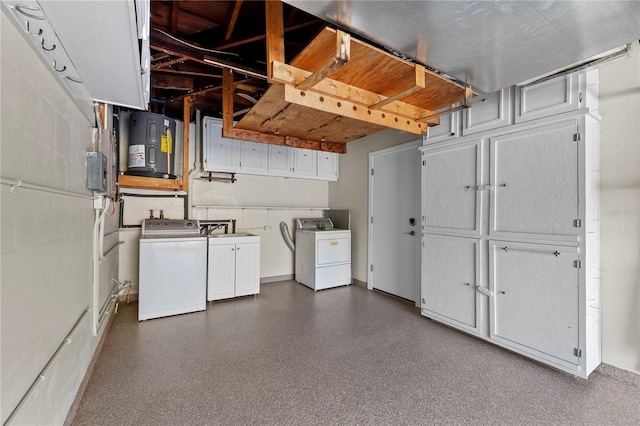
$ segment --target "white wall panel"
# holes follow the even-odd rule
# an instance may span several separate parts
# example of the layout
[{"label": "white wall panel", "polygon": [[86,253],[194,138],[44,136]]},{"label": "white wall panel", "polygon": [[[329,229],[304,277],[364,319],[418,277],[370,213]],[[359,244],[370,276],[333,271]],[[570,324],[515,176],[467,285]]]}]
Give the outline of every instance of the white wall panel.
[{"label": "white wall panel", "polygon": [[[2,185],[0,191],[1,219],[1,322],[2,333],[0,381],[2,385],[1,405],[1,420],[3,424],[86,308],[92,305],[92,234],[94,213],[92,199],[77,198],[18,187],[13,193],[8,185]],[[25,182],[90,195],[84,187],[86,178],[85,151],[91,139],[91,125],[19,33],[3,13],[1,17],[1,98],[0,171],[4,179],[20,179]],[[21,424],[62,424],[98,342],[91,332],[91,314],[86,314],[81,322],[72,344],[66,345],[20,411],[13,420]],[[103,263],[109,275],[116,273],[117,261],[108,260]],[[112,281],[105,278],[103,285],[108,286]],[[106,229],[114,229],[112,222]]]}]

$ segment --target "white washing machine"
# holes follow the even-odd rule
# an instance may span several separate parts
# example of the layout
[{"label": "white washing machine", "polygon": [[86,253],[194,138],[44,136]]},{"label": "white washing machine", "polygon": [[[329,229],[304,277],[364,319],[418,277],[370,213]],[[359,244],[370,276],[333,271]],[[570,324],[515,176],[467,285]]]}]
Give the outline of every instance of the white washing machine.
[{"label": "white washing machine", "polygon": [[310,218],[308,219],[297,219],[296,226],[295,277],[296,281],[315,290],[319,290],[351,284],[351,230],[334,228],[333,223],[330,218]]},{"label": "white washing machine", "polygon": [[140,242],[139,263],[139,321],[185,313],[206,310],[207,270],[207,236],[201,236],[198,222],[190,220],[147,219],[143,222]]}]

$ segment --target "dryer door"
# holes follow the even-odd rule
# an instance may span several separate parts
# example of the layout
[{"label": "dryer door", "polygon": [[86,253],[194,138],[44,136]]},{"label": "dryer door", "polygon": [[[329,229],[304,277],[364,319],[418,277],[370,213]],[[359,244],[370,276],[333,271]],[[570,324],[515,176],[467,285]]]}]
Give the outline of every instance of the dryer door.
[{"label": "dryer door", "polygon": [[350,263],[351,257],[351,243],[350,234],[346,233],[326,233],[318,232],[316,239],[316,267],[326,266],[343,263]]}]

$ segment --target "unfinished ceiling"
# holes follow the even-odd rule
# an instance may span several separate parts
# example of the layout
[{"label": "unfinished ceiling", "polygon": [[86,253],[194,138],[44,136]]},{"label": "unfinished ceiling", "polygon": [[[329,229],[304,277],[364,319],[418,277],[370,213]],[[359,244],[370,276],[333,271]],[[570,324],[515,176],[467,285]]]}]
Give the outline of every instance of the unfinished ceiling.
[{"label": "unfinished ceiling", "polygon": [[[264,1],[151,1],[151,44],[152,62],[151,85],[152,110],[178,118],[182,117],[183,100],[186,94],[194,98],[194,107],[202,110],[205,115],[221,117],[222,105],[222,65],[234,69],[235,90],[234,109],[237,119],[256,103],[268,87],[267,83],[265,6]],[[287,61],[296,56],[325,25],[323,21],[285,4],[284,11],[285,53]]]}]

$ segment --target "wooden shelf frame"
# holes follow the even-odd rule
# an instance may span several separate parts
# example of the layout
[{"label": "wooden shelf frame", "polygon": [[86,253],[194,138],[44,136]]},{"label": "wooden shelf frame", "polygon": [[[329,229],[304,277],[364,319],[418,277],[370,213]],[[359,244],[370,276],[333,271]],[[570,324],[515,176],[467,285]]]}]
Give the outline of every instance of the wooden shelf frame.
[{"label": "wooden shelf frame", "polygon": [[145,177],[141,176],[121,175],[118,176],[117,185],[121,188],[130,188],[173,191],[183,191],[188,192],[189,186],[189,139],[190,127],[189,125],[191,117],[193,104],[193,98],[189,96],[184,98],[183,115],[183,162],[182,179],[168,179]]},{"label": "wooden shelf frame", "polygon": [[407,61],[351,36],[343,31],[325,27],[291,63],[285,63],[282,6],[280,1],[267,1],[266,6],[267,44],[267,77],[271,86],[249,112],[233,128],[233,89],[235,85],[231,70],[224,74],[223,136],[259,142],[344,153],[348,142],[387,128],[391,128],[425,136],[429,126],[439,125],[439,116],[454,111],[450,105],[458,104],[464,109],[475,93],[468,87],[427,69],[423,65]]}]

